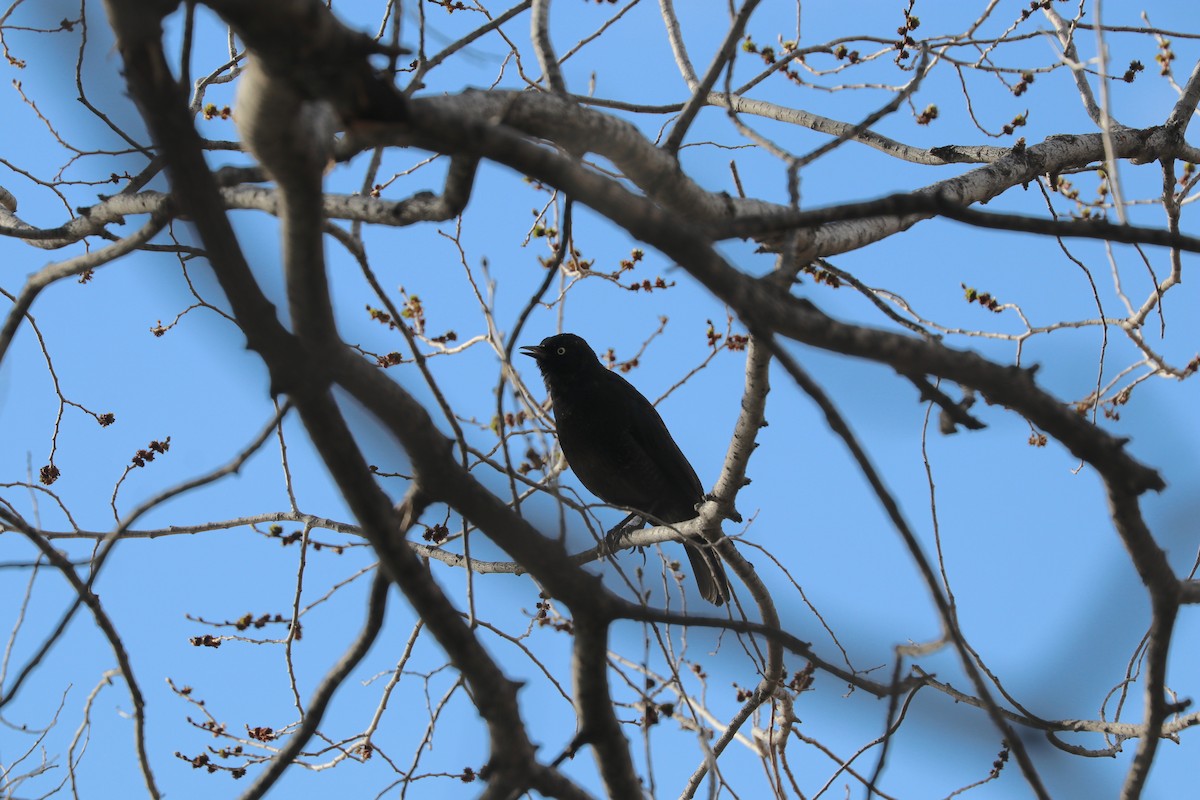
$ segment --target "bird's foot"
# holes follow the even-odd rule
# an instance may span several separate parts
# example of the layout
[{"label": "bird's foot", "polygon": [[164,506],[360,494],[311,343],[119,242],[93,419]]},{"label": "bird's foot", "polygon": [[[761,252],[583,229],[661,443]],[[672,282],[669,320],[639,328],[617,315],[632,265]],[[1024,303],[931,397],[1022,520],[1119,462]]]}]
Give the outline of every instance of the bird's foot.
[{"label": "bird's foot", "polygon": [[604,555],[609,555],[614,554],[622,549],[627,532],[635,530],[628,526],[618,525],[607,532],[604,537],[603,544]]},{"label": "bird's foot", "polygon": [[603,545],[605,554],[612,554],[628,547],[625,543],[626,536],[631,532],[642,528],[645,524],[645,519],[636,514],[631,514],[607,532],[605,536]]}]

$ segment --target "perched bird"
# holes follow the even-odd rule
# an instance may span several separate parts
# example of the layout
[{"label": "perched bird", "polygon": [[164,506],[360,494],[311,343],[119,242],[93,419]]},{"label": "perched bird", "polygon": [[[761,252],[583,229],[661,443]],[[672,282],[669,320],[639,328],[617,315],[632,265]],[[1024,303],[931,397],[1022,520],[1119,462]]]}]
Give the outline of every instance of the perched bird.
[{"label": "perched bird", "polygon": [[[567,461],[585,487],[606,503],[635,509],[665,523],[680,523],[697,517],[696,506],[705,499],[702,484],[651,403],[620,375],[605,368],[584,338],[566,333],[545,338],[540,345],[521,347],[522,352],[536,360],[552,400],[559,443]],[[713,604],[722,605],[729,597],[728,581],[719,555],[699,536],[688,540],[686,550],[701,596]]]}]

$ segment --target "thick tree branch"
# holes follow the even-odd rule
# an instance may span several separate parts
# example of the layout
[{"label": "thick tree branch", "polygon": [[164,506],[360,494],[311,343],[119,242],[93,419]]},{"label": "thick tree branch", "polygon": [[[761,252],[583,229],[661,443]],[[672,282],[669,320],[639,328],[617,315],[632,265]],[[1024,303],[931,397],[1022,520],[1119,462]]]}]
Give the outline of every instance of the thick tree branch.
[{"label": "thick tree branch", "polygon": [[584,744],[591,745],[608,797],[642,797],[642,788],[632,761],[629,746],[616,716],[608,676],[608,641],[609,623],[586,614],[574,617],[574,644],[572,652],[572,672],[579,729],[564,755],[570,757]]},{"label": "thick tree branch", "polygon": [[538,62],[550,91],[563,96],[566,92],[566,87],[562,72],[551,40],[549,28],[549,12],[550,0],[533,0],[531,15],[531,37]]},{"label": "thick tree branch", "polygon": [[1139,509],[1138,497],[1124,488],[1109,485],[1108,492],[1110,510],[1115,525],[1121,533],[1131,558],[1150,596],[1152,615],[1145,657],[1146,661],[1144,687],[1143,734],[1120,797],[1124,800],[1135,800],[1140,797],[1157,749],[1163,725],[1168,713],[1166,674],[1169,651],[1180,603],[1180,583],[1169,566],[1164,552],[1158,547],[1146,526]]},{"label": "thick tree branch", "polygon": [[322,174],[331,157],[334,132],[340,121],[329,101],[306,99],[288,78],[280,74],[287,66],[268,62],[253,50],[239,84],[237,99],[237,125],[248,148],[279,187],[279,203],[288,304],[292,326],[302,344],[316,353],[337,336],[325,267],[322,204]]},{"label": "thick tree branch", "polygon": [[388,78],[374,69],[368,59],[372,55],[398,55],[404,51],[391,48],[343,25],[321,0],[259,0],[250,4],[237,0],[204,0],[205,4],[230,23],[247,45],[269,68],[274,78],[285,83],[306,100],[327,102],[344,125],[373,121],[397,121],[405,116],[405,99]]},{"label": "thick tree branch", "polygon": [[757,439],[760,431],[766,426],[765,413],[766,399],[770,390],[769,379],[770,352],[752,337],[747,345],[744,389],[742,395],[740,412],[731,436],[728,450],[712,494],[713,498],[724,507],[726,515],[731,519],[741,520],[736,510],[736,499],[738,492],[750,482],[746,476],[750,457],[758,445]]},{"label": "thick tree branch", "polygon": [[1186,131],[1200,101],[1200,60],[1194,66],[1185,86],[1183,94],[1172,109],[1165,123],[1166,128],[1176,131],[1181,135]]},{"label": "thick tree branch", "polygon": [[[459,134],[457,145],[443,139],[440,132],[454,128],[476,130],[494,129],[494,120],[501,119],[507,128],[556,143],[574,153],[592,152],[611,160],[646,196],[670,211],[694,219],[697,225],[718,226],[717,238],[754,236],[778,244],[778,235],[799,230],[799,252],[810,259],[859,249],[940,214],[949,204],[959,209],[994,198],[1010,188],[1028,183],[1042,175],[1052,175],[1105,160],[1105,146],[1102,134],[1055,135],[1036,145],[1008,150],[1007,154],[969,172],[911,191],[868,213],[869,205],[856,213],[850,205],[838,211],[799,212],[786,206],[705,191],[680,170],[677,163],[642,136],[631,124],[593,109],[582,108],[553,95],[469,91],[457,96],[413,100],[412,109],[417,124],[388,130],[362,131],[341,143],[339,159],[381,144],[411,144],[436,151],[484,155],[483,151]],[[1116,157],[1143,163],[1182,153],[1184,146],[1178,136],[1159,127],[1143,130],[1115,129],[1110,136]],[[515,169],[526,169],[519,163],[510,163]],[[492,155],[506,164],[505,157]]]}]

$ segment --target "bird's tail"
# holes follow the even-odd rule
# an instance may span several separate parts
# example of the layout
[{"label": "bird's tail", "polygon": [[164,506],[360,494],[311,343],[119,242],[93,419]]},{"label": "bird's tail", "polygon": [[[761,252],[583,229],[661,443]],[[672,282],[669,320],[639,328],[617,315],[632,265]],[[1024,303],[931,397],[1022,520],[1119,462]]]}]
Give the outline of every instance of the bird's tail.
[{"label": "bird's tail", "polygon": [[718,606],[723,605],[729,598],[729,589],[728,580],[720,556],[710,547],[687,542],[686,550],[700,594],[705,600]]}]

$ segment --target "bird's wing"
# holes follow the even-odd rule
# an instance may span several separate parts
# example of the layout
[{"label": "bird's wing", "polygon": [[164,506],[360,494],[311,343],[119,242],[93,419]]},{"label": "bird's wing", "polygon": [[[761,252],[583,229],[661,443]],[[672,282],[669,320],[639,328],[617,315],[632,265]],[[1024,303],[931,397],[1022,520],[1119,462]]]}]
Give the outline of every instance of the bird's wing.
[{"label": "bird's wing", "polygon": [[695,471],[674,440],[654,406],[618,373],[608,372],[611,377],[622,384],[621,395],[630,406],[625,416],[629,421],[629,432],[640,451],[646,455],[660,474],[670,496],[663,498],[664,506],[658,509],[658,514],[679,517],[665,521],[678,522],[695,516],[693,508],[704,496],[703,486]]}]

